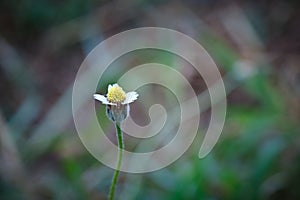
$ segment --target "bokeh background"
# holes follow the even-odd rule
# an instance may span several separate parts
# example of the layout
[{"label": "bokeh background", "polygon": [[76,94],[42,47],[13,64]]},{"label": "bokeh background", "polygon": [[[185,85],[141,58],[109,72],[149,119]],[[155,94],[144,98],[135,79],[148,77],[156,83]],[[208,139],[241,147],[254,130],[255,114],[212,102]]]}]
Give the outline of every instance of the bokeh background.
[{"label": "bokeh background", "polygon": [[[161,1],[135,0],[129,1],[65,0],[61,1],[41,0],[1,0],[0,5],[0,174],[0,200],[22,199],[106,199],[113,170],[103,165],[90,155],[81,143],[74,127],[71,108],[71,96],[73,83],[77,70],[87,54],[100,42],[121,31],[144,26],[156,26],[170,28],[185,33],[201,43],[214,59],[220,70],[224,79],[228,103],[228,110],[224,129],[220,139],[212,152],[206,158],[199,160],[197,155],[210,113],[208,109],[202,113],[198,137],[188,151],[178,160],[166,168],[152,173],[140,174],[121,173],[116,196],[120,199],[210,199],[300,199],[300,55],[300,6],[298,1],[234,1],[212,0]],[[151,61],[160,61],[171,66],[176,62],[173,56],[156,52],[144,51],[120,60],[106,72],[105,79],[99,82],[99,92],[105,93],[107,84],[115,82],[122,74],[135,65]],[[154,86],[143,87],[141,100],[132,105],[136,108],[132,115],[138,124],[145,125],[150,121],[146,111],[140,110],[141,104],[151,104],[159,102],[167,106],[176,103],[167,90]],[[187,76],[196,93],[200,95],[207,89],[201,77],[188,67],[181,72]],[[115,142],[113,125],[104,116],[104,107],[98,104],[98,116],[111,138]],[[133,150],[139,141],[131,138],[126,138],[127,147]],[[120,70],[119,65],[127,66]]]}]

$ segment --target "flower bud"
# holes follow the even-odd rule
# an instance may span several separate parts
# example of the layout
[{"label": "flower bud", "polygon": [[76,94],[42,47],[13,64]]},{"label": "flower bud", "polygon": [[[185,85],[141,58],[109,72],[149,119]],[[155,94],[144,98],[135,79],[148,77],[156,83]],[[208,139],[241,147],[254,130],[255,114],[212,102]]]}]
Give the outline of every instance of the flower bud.
[{"label": "flower bud", "polygon": [[130,107],[129,104],[118,104],[116,105],[107,105],[106,108],[106,114],[109,119],[114,122],[120,122],[124,120],[129,114]]}]

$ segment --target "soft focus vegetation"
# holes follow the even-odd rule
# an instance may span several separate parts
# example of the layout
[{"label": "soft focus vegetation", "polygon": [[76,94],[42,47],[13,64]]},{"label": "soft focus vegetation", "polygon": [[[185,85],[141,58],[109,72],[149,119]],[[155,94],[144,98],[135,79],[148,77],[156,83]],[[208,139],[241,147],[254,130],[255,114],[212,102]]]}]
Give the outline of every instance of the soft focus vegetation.
[{"label": "soft focus vegetation", "polygon": [[[120,199],[174,199],[300,199],[300,67],[300,26],[299,22],[300,6],[297,1],[206,1],[202,0],[172,1],[148,1],[144,0],[124,1],[69,0],[62,1],[5,0],[0,2],[0,187],[0,200],[29,199],[106,199],[113,171],[99,162],[85,149],[78,136],[73,123],[71,94],[76,72],[87,54],[100,42],[112,35],[128,29],[145,26],[155,26],[171,28],[187,34],[202,44],[214,59],[220,70],[224,79],[228,103],[226,122],[220,139],[212,152],[205,158],[200,160],[197,155],[210,115],[209,109],[202,113],[198,136],[189,150],[178,160],[166,168],[155,172],[143,174],[120,173],[116,196]],[[158,62],[171,66],[182,67],[186,62],[166,52],[146,50],[125,55],[113,63],[99,82],[99,92],[104,94],[108,83],[114,83],[125,72],[136,65],[151,62]],[[145,125],[149,122],[148,111],[139,109],[143,103],[147,108],[158,102],[165,106],[177,104],[176,100],[167,89],[156,86],[146,86],[139,89],[140,99],[132,106],[132,115],[138,124]],[[182,71],[189,80],[198,95],[207,89],[200,75],[195,73],[189,66]],[[104,115],[105,107],[97,105],[99,120],[115,143],[113,126]],[[134,151],[140,140],[126,136],[126,148]],[[142,151],[152,150],[149,146]]]}]

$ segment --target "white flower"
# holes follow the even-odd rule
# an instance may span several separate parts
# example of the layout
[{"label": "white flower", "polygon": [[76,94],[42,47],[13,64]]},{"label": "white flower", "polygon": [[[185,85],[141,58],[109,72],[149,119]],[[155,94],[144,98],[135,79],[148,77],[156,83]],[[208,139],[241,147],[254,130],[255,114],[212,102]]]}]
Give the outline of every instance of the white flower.
[{"label": "white flower", "polygon": [[114,105],[121,104],[123,105],[128,104],[133,102],[137,99],[138,95],[135,91],[125,93],[121,87],[116,83],[117,84],[109,85],[108,88],[108,92],[106,96],[98,94],[94,94],[94,98],[99,101],[100,101],[104,104],[109,105]]},{"label": "white flower", "polygon": [[108,92],[106,96],[98,94],[94,94],[94,98],[99,101],[103,104],[107,105],[106,113],[109,118],[110,119],[115,122],[115,121],[119,122],[123,120],[128,116],[129,112],[129,104],[133,102],[137,99],[138,95],[135,91],[130,92],[126,93],[123,90],[118,84],[108,85]]}]

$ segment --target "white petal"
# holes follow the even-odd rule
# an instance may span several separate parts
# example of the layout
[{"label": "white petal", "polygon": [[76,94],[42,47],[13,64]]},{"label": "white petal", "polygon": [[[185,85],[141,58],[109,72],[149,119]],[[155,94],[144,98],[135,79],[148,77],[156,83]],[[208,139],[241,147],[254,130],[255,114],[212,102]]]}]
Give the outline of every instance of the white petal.
[{"label": "white petal", "polygon": [[139,95],[134,91],[126,93],[126,98],[122,104],[127,104],[131,103],[135,101]]},{"label": "white petal", "polygon": [[94,99],[95,99],[102,102],[104,104],[110,104],[106,97],[102,95],[98,94],[94,94],[93,97],[94,95]]},{"label": "white petal", "polygon": [[111,88],[116,86],[121,87],[116,83],[114,84],[109,84],[108,87],[108,92],[109,92]]},{"label": "white petal", "polygon": [[116,83],[111,86],[113,87],[117,87],[115,86],[119,87],[121,87]]},{"label": "white petal", "polygon": [[113,87],[110,83],[108,86],[108,90],[109,92],[112,87]]}]

